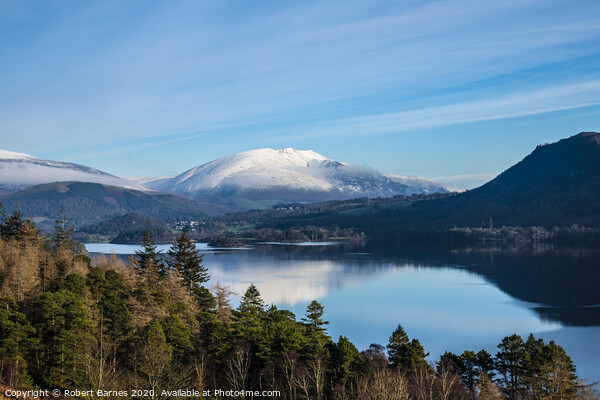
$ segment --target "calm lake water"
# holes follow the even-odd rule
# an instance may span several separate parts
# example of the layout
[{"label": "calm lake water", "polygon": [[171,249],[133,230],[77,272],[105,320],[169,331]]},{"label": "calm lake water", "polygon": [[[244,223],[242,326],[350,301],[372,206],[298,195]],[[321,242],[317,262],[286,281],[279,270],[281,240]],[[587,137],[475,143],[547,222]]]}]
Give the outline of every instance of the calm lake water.
[{"label": "calm lake water", "polygon": [[[266,302],[291,310],[300,320],[311,300],[318,299],[325,307],[325,319],[329,321],[328,332],[336,340],[341,335],[348,337],[361,351],[372,343],[387,344],[389,337],[398,324],[402,324],[409,336],[418,338],[434,360],[447,350],[457,353],[484,348],[495,355],[497,345],[504,336],[517,332],[525,339],[530,332],[548,341],[552,339],[564,347],[576,363],[580,377],[600,381],[600,251],[539,249],[517,250],[473,250],[451,251],[439,249],[402,249],[379,246],[353,245],[329,243],[305,244],[267,244],[235,249],[213,249],[204,244],[196,245],[204,255],[204,264],[209,270],[212,284],[220,281],[242,295],[252,282],[256,285]],[[86,244],[88,252],[124,255],[134,254],[138,245]],[[159,245],[159,249],[167,251],[170,245]]]}]

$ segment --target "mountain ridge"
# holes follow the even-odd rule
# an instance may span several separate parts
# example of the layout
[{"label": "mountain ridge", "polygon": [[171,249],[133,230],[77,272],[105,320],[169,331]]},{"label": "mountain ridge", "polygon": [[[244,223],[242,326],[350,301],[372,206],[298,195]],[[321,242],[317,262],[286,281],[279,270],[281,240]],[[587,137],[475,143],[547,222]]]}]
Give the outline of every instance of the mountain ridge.
[{"label": "mountain ridge", "polygon": [[11,192],[22,190],[37,185],[65,181],[71,181],[90,182],[115,186],[134,188],[138,190],[149,190],[142,185],[134,181],[118,177],[100,170],[79,164],[60,161],[48,160],[35,157],[28,154],[20,153],[4,150],[0,150],[0,189]]},{"label": "mountain ridge", "polygon": [[8,212],[19,210],[24,214],[32,217],[45,228],[53,226],[54,219],[61,207],[65,208],[70,219],[77,226],[99,222],[108,218],[112,218],[129,213],[136,212],[163,219],[185,219],[192,218],[197,219],[219,214],[223,214],[231,210],[223,206],[203,203],[177,194],[154,191],[150,192],[115,186],[86,182],[54,182],[34,186],[27,189],[0,197],[0,201],[6,208]]},{"label": "mountain ridge", "polygon": [[[207,201],[236,203],[236,201],[263,202],[268,205],[293,201],[320,201],[352,198],[357,197],[389,197],[400,194],[409,194],[429,192],[448,192],[449,190],[436,182],[417,177],[409,179],[411,184],[407,184],[397,177],[384,175],[375,170],[333,160],[311,150],[297,150],[290,148],[277,150],[265,148],[246,151],[217,159],[190,169],[171,179],[165,179],[149,182],[149,186],[161,190],[184,194]],[[422,188],[426,181],[427,190]],[[406,182],[408,177],[402,177]]]},{"label": "mountain ridge", "polygon": [[471,228],[485,228],[491,240],[499,240],[493,235],[505,233],[512,236],[511,230],[497,227],[530,227],[532,240],[536,240],[536,226],[547,232],[564,235],[554,229],[560,227],[569,228],[572,238],[583,235],[594,241],[595,235],[580,227],[587,227],[593,230],[600,230],[600,132],[583,132],[554,143],[537,146],[531,153],[487,183],[477,188],[460,193],[393,198],[336,205],[324,204],[306,208],[291,206],[289,212],[280,211],[261,216],[264,228],[293,229],[308,225],[320,227],[335,226],[360,230],[366,233],[368,237],[388,241],[420,240],[427,241],[445,240],[453,229],[460,235],[472,236]]}]

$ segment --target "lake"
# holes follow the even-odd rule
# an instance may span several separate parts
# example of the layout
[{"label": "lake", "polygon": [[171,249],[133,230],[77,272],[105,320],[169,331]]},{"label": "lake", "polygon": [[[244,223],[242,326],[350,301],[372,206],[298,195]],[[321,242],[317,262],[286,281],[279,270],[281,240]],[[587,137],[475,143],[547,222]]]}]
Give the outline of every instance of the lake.
[{"label": "lake", "polygon": [[[402,324],[409,336],[418,338],[434,361],[447,350],[457,353],[485,348],[494,355],[503,336],[518,333],[525,339],[530,332],[547,340],[554,340],[565,348],[576,363],[580,377],[600,381],[600,251],[542,247],[526,249],[465,249],[458,251],[422,248],[395,248],[365,244],[355,245],[326,242],[321,243],[281,244],[272,243],[232,249],[213,249],[204,244],[197,244],[211,277],[209,285],[220,281],[241,295],[252,282],[256,285],[267,304],[271,303],[294,312],[299,320],[304,316],[307,305],[315,298],[324,305],[329,334],[336,340],[341,334],[347,337],[362,351],[372,343],[387,344],[389,337],[398,324]],[[91,255],[101,253],[125,256],[134,253],[139,245],[85,244]],[[170,245],[158,245],[159,250],[167,251]]]}]

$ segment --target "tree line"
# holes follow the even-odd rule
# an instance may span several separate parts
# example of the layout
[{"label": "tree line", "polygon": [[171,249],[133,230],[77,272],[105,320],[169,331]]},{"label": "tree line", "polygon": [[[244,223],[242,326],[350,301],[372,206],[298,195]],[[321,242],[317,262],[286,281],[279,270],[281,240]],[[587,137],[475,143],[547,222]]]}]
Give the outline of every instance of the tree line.
[{"label": "tree line", "polygon": [[427,363],[428,354],[417,339],[410,339],[400,324],[392,334],[386,347],[374,344],[362,352],[344,335],[334,340],[328,335],[323,305],[315,300],[308,305],[305,315],[299,320],[289,311],[265,303],[256,287],[251,284],[234,308],[231,289],[218,284],[209,290],[206,286],[209,276],[199,253],[184,231],[166,254],[161,255],[153,244],[151,230],[146,232],[141,250],[126,263],[114,256],[89,259],[71,240],[72,228],[64,213],[58,215],[53,236],[44,237],[32,222],[15,213],[8,215],[2,213],[0,227],[0,383],[7,386],[104,390],[146,389],[152,398],[159,398],[162,391],[183,388],[279,391],[284,399],[563,399],[588,398],[578,383],[575,366],[562,347],[531,336],[525,340],[516,335],[503,338],[494,357],[484,350],[478,352],[466,351],[460,355],[446,353],[434,363]]}]

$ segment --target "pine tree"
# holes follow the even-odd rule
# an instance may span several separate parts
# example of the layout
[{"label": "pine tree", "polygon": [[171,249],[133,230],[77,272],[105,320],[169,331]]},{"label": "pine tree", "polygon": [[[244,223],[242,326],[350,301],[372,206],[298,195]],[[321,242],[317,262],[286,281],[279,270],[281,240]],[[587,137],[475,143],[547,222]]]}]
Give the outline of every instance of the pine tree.
[{"label": "pine tree", "polygon": [[55,230],[54,234],[52,238],[55,243],[57,247],[70,248],[72,241],[72,234],[74,230],[73,226],[70,222],[66,214],[66,210],[62,206],[59,211],[55,220]]},{"label": "pine tree", "polygon": [[462,377],[463,381],[469,390],[473,392],[477,379],[480,374],[477,364],[477,356],[475,352],[466,350],[460,357],[462,364],[463,369],[462,373]]},{"label": "pine tree", "polygon": [[35,347],[35,341],[31,338],[35,332],[34,328],[30,324],[25,315],[19,312],[18,306],[14,298],[10,297],[2,297],[0,303],[0,381],[11,386],[31,384],[26,361],[25,356],[30,347]]},{"label": "pine tree", "polygon": [[247,310],[251,310],[257,312],[262,312],[264,309],[264,302],[259,291],[253,283],[248,287],[248,288],[241,300],[239,307],[240,311]]},{"label": "pine tree", "polygon": [[148,275],[152,281],[157,281],[161,276],[164,268],[161,260],[158,259],[161,252],[156,250],[157,245],[153,245],[153,235],[150,226],[147,226],[142,243],[143,249],[136,251],[137,261],[144,274]]},{"label": "pine tree", "polygon": [[509,399],[513,399],[517,397],[518,392],[522,389],[522,382],[524,375],[524,363],[526,359],[526,353],[523,339],[517,333],[504,338],[498,346],[499,351],[496,355],[496,370],[502,375],[502,379],[504,383],[504,387]]},{"label": "pine tree", "polygon": [[328,325],[329,322],[322,319],[324,312],[324,308],[317,300],[313,300],[308,306],[305,316],[302,320],[312,331],[317,332],[325,332],[323,325]]},{"label": "pine tree", "polygon": [[23,215],[20,211],[16,210],[10,216],[2,215],[2,235],[7,239],[14,239],[18,238],[20,234],[24,224]]},{"label": "pine tree", "polygon": [[202,264],[203,255],[200,255],[195,246],[184,231],[172,245],[167,254],[166,261],[169,269],[177,271],[181,277],[183,285],[199,300],[207,290],[201,291],[201,285],[209,280],[209,276],[206,268]]},{"label": "pine tree", "polygon": [[5,227],[6,217],[6,211],[4,206],[0,203],[0,236],[5,237],[6,237],[5,233],[6,229]]},{"label": "pine tree", "polygon": [[331,372],[335,382],[339,382],[345,385],[349,384],[353,380],[364,370],[365,363],[356,347],[344,336],[340,336],[337,344],[327,345],[330,347],[331,361]]},{"label": "pine tree", "polygon": [[81,297],[69,291],[62,289],[54,293],[48,292],[43,293],[36,307],[38,311],[38,329],[41,339],[39,352],[44,355],[39,366],[38,373],[42,375],[45,384],[54,387],[80,387],[87,386],[89,381],[85,364],[96,341],[93,335],[94,327],[89,315],[89,311]]},{"label": "pine tree", "polygon": [[389,359],[393,366],[399,366],[408,369],[414,370],[422,367],[427,368],[428,365],[425,359],[429,354],[425,352],[423,347],[417,339],[410,341],[405,331],[400,324],[390,337],[389,343],[387,347],[388,351]]},{"label": "pine tree", "polygon": [[401,325],[399,325],[389,338],[389,342],[387,347],[389,360],[393,366],[406,366],[409,359],[410,361],[411,354],[409,345],[410,343],[409,339],[405,331]]},{"label": "pine tree", "polygon": [[186,326],[176,314],[172,314],[166,318],[162,325],[164,330],[166,341],[171,347],[173,356],[174,356],[180,359],[185,359],[190,356],[193,352],[192,337],[190,329]]}]

